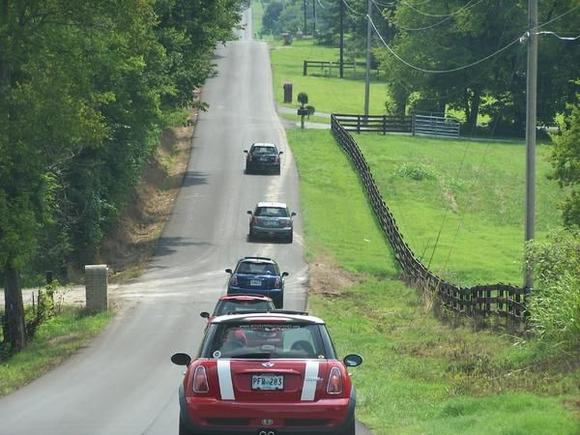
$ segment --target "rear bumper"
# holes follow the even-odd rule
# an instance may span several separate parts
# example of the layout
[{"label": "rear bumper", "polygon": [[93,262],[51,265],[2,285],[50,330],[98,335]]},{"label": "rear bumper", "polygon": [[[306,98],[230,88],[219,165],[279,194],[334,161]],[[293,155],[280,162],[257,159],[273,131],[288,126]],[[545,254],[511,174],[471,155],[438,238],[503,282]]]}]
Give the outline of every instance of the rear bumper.
[{"label": "rear bumper", "polygon": [[247,288],[228,286],[227,291],[227,295],[246,294],[257,294],[267,296],[273,299],[275,302],[281,300],[283,297],[283,289],[278,288],[272,289],[265,289]]},{"label": "rear bumper", "polygon": [[253,162],[251,163],[247,163],[246,167],[248,170],[255,171],[273,172],[281,170],[280,169],[280,165],[279,163],[269,162]]},{"label": "rear bumper", "polygon": [[291,236],[293,231],[292,227],[275,228],[269,227],[261,227],[255,225],[251,227],[251,232],[254,236],[261,237],[283,238],[287,238]]},{"label": "rear bumper", "polygon": [[267,432],[272,431],[277,435],[304,434],[335,434],[348,426],[354,419],[356,400],[354,388],[350,398],[320,400],[315,402],[297,402],[292,403],[272,402],[246,402],[224,401],[209,398],[185,397],[182,386],[179,391],[180,409],[180,417],[183,423],[192,433],[215,434],[249,434],[256,435],[263,430]]}]

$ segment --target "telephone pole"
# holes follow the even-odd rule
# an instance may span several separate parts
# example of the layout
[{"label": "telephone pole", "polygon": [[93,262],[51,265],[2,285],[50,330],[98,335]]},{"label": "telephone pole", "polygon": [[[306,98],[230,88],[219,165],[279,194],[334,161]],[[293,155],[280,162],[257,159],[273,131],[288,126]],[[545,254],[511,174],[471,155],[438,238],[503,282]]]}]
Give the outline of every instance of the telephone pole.
[{"label": "telephone pole", "polygon": [[315,36],[316,32],[316,0],[312,0],[312,7],[313,13],[312,17],[313,27],[313,36]]},{"label": "telephone pole", "polygon": [[368,0],[367,25],[367,38],[366,61],[366,72],[365,89],[364,112],[365,116],[368,116],[369,112],[369,105],[370,83],[370,78],[371,56],[371,39],[372,35],[371,30],[371,22],[372,4],[372,0]]},{"label": "telephone pole", "polygon": [[343,65],[344,59],[343,53],[344,49],[344,19],[345,9],[344,0],[339,0],[340,4],[340,45],[339,43],[340,49],[340,65],[339,67],[340,77],[342,80],[344,71]]},{"label": "telephone pole", "polygon": [[[535,233],[535,170],[537,121],[537,75],[538,53],[538,37],[537,33],[538,17],[538,9],[537,0],[528,0],[528,28],[527,73],[526,116],[526,190],[525,235],[525,242],[534,239]],[[533,278],[532,271],[526,265],[524,275],[524,288],[530,290],[533,286]]]},{"label": "telephone pole", "polygon": [[305,37],[307,34],[307,0],[303,0],[304,18],[303,31]]}]

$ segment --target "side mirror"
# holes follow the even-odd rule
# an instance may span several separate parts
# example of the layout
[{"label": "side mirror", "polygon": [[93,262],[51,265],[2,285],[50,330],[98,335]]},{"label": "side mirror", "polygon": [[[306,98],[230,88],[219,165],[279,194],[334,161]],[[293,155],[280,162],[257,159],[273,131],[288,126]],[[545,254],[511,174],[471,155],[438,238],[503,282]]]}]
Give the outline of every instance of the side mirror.
[{"label": "side mirror", "polygon": [[284,272],[280,275],[283,277],[289,276],[289,273],[288,272]]},{"label": "side mirror", "polygon": [[174,364],[182,366],[188,366],[191,362],[191,358],[188,354],[182,353],[177,353],[173,355],[172,354],[171,360]]},{"label": "side mirror", "polygon": [[209,319],[210,315],[209,313],[204,311],[205,312],[200,312],[200,317],[207,319]]},{"label": "side mirror", "polygon": [[345,356],[343,360],[343,363],[348,367],[356,367],[362,364],[363,360],[362,356],[361,356],[357,354],[350,354],[346,356]]},{"label": "side mirror", "polygon": [[248,150],[246,149],[243,150],[244,153],[248,153]]},{"label": "side mirror", "polygon": [[296,212],[291,212],[291,217],[296,216]]},{"label": "side mirror", "polygon": [[279,151],[278,155],[279,154],[283,154],[285,152],[283,151]]},{"label": "side mirror", "polygon": [[226,270],[225,268],[225,272],[229,274],[232,274],[233,272],[231,268],[227,268]]},{"label": "side mirror", "polygon": [[253,215],[253,212],[250,210],[249,209],[246,213],[250,215]]}]

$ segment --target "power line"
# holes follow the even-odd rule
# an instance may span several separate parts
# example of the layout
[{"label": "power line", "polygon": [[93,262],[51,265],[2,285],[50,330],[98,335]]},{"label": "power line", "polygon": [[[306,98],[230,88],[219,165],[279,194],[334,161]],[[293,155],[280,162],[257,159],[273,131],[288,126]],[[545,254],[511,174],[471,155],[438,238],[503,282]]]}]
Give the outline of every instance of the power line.
[{"label": "power line", "polygon": [[352,8],[346,0],[342,0],[343,3],[349,11],[355,15],[360,17],[365,15],[364,13],[356,11],[354,8]]},{"label": "power line", "polygon": [[574,37],[570,37],[562,36],[554,32],[550,31],[541,31],[536,33],[538,35],[551,35],[557,38],[558,39],[568,41],[574,41],[580,39],[580,35],[578,35]]},{"label": "power line", "polygon": [[533,30],[536,30],[545,26],[546,25],[550,24],[555,21],[571,13],[577,9],[580,8],[580,4],[559,15],[535,27]]},{"label": "power line", "polygon": [[[430,25],[422,27],[412,28],[402,26],[397,24],[396,27],[402,30],[407,31],[422,31],[431,29],[440,25],[448,21],[452,18],[459,13],[467,10],[483,2],[485,0],[480,0],[476,1],[474,0],[470,0],[467,4],[458,9],[452,13],[444,17],[440,20]],[[373,0],[373,2],[380,11],[379,6],[386,6],[382,4],[377,1]],[[382,17],[382,10],[381,15]]]},{"label": "power line", "polygon": [[441,70],[436,70],[424,68],[412,64],[397,54],[385,41],[373,22],[372,18],[367,15],[367,18],[370,22],[373,29],[383,44],[392,55],[403,64],[415,70],[426,73],[435,74],[442,74],[455,72],[470,68],[484,62],[510,48],[510,47],[521,41],[521,35],[503,47],[488,55],[476,61],[459,67]]}]

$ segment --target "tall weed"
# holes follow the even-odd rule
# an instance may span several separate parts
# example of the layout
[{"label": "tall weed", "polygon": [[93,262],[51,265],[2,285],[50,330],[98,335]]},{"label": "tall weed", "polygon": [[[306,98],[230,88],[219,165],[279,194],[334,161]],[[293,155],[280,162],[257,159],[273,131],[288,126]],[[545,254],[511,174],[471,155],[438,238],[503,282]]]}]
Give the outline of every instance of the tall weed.
[{"label": "tall weed", "polygon": [[526,263],[532,268],[535,278],[535,283],[529,303],[530,317],[532,325],[542,338],[554,344],[575,348],[580,345],[580,233],[576,231],[559,230],[550,234],[546,242],[531,242],[526,247]]}]

